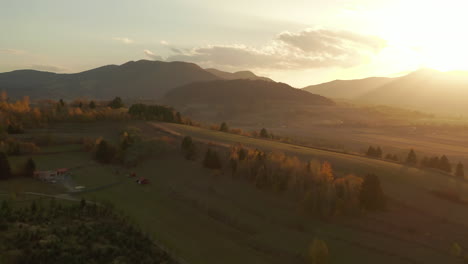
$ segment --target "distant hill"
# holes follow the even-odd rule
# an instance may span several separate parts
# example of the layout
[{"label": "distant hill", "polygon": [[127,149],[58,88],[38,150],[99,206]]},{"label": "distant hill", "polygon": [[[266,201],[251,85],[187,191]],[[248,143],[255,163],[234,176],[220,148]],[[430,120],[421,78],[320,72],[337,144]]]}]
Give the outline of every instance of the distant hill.
[{"label": "distant hill", "polygon": [[360,97],[377,88],[396,80],[398,78],[372,77],[369,78],[352,80],[336,80],[329,82],[315,85],[308,86],[302,89],[315,94],[319,94],[327,97],[347,99],[356,99]]},{"label": "distant hill", "polygon": [[287,103],[317,105],[332,105],[335,103],[327,98],[306,92],[300,89],[293,88],[287,84],[267,81],[259,80],[235,79],[237,80],[219,80],[207,82],[198,82],[189,84],[173,89],[165,95],[164,100],[174,105],[199,104],[214,105],[234,105],[257,104],[266,102],[277,103]]},{"label": "distant hill", "polygon": [[421,69],[402,77],[394,78],[371,78],[359,80],[337,81],[306,87],[305,90],[322,95],[334,98],[339,98],[350,99],[362,102],[376,104],[383,104],[420,110],[438,113],[449,113],[464,114],[468,109],[468,104],[465,102],[468,97],[468,72],[441,72],[430,69]]},{"label": "distant hill", "polygon": [[116,96],[120,96],[126,98],[135,98],[156,99],[160,97],[172,88],[198,81],[207,81],[220,79],[220,78],[204,70],[196,64],[183,62],[168,62],[141,60],[136,62],[131,61],[119,66],[115,65],[109,65],[83,72],[71,74],[60,74],[30,70],[21,70],[4,73],[0,73],[0,91],[5,91],[12,97],[30,96],[33,98],[60,98],[69,99],[81,96],[85,96],[93,98],[108,99]]},{"label": "distant hill", "polygon": [[205,70],[222,79],[229,80],[239,79],[260,80],[269,81],[273,81],[272,79],[255,75],[253,72],[249,71],[240,71],[232,73],[218,70],[213,68],[207,68],[209,69],[205,69]]}]

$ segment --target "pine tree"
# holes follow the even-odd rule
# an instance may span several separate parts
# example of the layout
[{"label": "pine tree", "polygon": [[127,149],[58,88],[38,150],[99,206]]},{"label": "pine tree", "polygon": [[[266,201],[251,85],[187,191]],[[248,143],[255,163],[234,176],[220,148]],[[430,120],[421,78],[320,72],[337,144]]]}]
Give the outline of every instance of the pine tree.
[{"label": "pine tree", "polygon": [[24,176],[29,177],[33,177],[36,169],[36,165],[33,159],[31,158],[29,158],[26,162],[24,168]]},{"label": "pine tree", "polygon": [[269,136],[269,135],[268,131],[264,128],[262,128],[260,132],[260,137],[264,138],[268,138]]},{"label": "pine tree", "polygon": [[196,158],[196,154],[197,154],[195,143],[194,145],[192,138],[190,136],[186,136],[182,141],[181,147],[183,152],[184,152],[184,157],[188,160],[193,160]]},{"label": "pine tree", "polygon": [[385,209],[386,205],[386,201],[381,187],[379,178],[373,174],[367,174],[362,184],[360,193],[359,198],[361,207],[367,210],[373,211]]},{"label": "pine tree", "polygon": [[444,154],[440,159],[438,168],[441,170],[445,171],[449,173],[452,171],[451,165],[448,159]]},{"label": "pine tree", "polygon": [[11,168],[7,157],[5,153],[4,152],[0,152],[0,179],[6,179],[10,177],[11,177]]},{"label": "pine tree", "polygon": [[369,146],[369,147],[366,154],[367,156],[374,157],[376,153],[376,151],[373,146]]},{"label": "pine tree", "polygon": [[411,149],[408,155],[406,162],[410,164],[414,164],[413,165],[417,164],[417,157],[414,150],[412,149]]},{"label": "pine tree", "polygon": [[205,157],[203,161],[203,166],[207,168],[214,169],[221,169],[222,165],[221,166],[221,161],[219,157],[217,152],[208,148],[207,153],[206,151]]},{"label": "pine tree", "polygon": [[228,132],[229,130],[229,129],[226,123],[225,122],[221,122],[223,123],[220,125],[220,131],[224,132]]},{"label": "pine tree", "polygon": [[115,155],[115,150],[104,140],[102,140],[99,144],[97,148],[96,155],[96,159],[101,162],[106,163],[107,163],[111,162]]},{"label": "pine tree", "polygon": [[457,177],[464,178],[464,167],[462,163],[460,162],[459,162],[456,167],[456,171],[455,174]]},{"label": "pine tree", "polygon": [[375,154],[375,157],[380,158],[382,158],[382,155],[383,153],[380,147],[377,147]]},{"label": "pine tree", "polygon": [[91,101],[89,104],[89,108],[91,109],[95,109],[96,107],[96,105],[94,101]]},{"label": "pine tree", "polygon": [[107,105],[110,107],[114,109],[122,108],[124,105],[122,99],[120,97],[116,97]]}]

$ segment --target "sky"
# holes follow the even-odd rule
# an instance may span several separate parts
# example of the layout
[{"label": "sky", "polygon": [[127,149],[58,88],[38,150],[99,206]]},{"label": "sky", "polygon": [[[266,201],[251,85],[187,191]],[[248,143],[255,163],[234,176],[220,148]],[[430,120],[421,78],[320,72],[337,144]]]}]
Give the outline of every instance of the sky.
[{"label": "sky", "polygon": [[30,69],[66,73],[78,72],[109,64],[122,64],[128,61],[142,59],[172,61],[178,60],[196,63],[205,68],[212,67],[227,71],[250,70],[258,74],[299,87],[339,79],[354,79],[372,76],[396,76],[424,67],[445,71],[452,70],[468,70],[468,35],[465,28],[468,24],[467,3],[461,0],[429,1],[417,0],[243,0],[230,1],[216,0],[0,0],[0,72],[22,69]]}]

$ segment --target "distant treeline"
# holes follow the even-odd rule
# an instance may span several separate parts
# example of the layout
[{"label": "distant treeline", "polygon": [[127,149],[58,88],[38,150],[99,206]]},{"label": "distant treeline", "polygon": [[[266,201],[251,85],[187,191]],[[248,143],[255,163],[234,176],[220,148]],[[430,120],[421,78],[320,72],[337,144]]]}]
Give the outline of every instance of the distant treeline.
[{"label": "distant treeline", "polygon": [[[453,171],[452,165],[446,155],[429,157],[425,156],[420,161],[417,156],[415,151],[412,148],[408,153],[405,162],[410,165],[416,166],[418,165],[424,168],[430,168],[440,170],[448,173],[452,173]],[[380,147],[369,146],[365,156],[376,158],[382,158],[383,152]],[[464,178],[464,165],[460,162],[456,165],[454,175],[461,178]],[[387,153],[385,156],[385,159],[390,160],[397,162],[400,160],[396,154]]]}]

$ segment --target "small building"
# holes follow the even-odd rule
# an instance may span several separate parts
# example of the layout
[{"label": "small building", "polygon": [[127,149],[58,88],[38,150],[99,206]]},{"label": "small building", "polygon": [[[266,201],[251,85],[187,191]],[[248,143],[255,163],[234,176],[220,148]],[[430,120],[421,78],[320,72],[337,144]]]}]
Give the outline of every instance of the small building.
[{"label": "small building", "polygon": [[44,181],[51,182],[55,182],[55,181],[60,179],[66,174],[69,172],[69,169],[65,168],[60,168],[60,169],[45,171],[35,171],[34,174],[34,178]]},{"label": "small building", "polygon": [[136,180],[137,183],[141,185],[145,184],[149,184],[149,180],[145,178],[140,178]]}]

